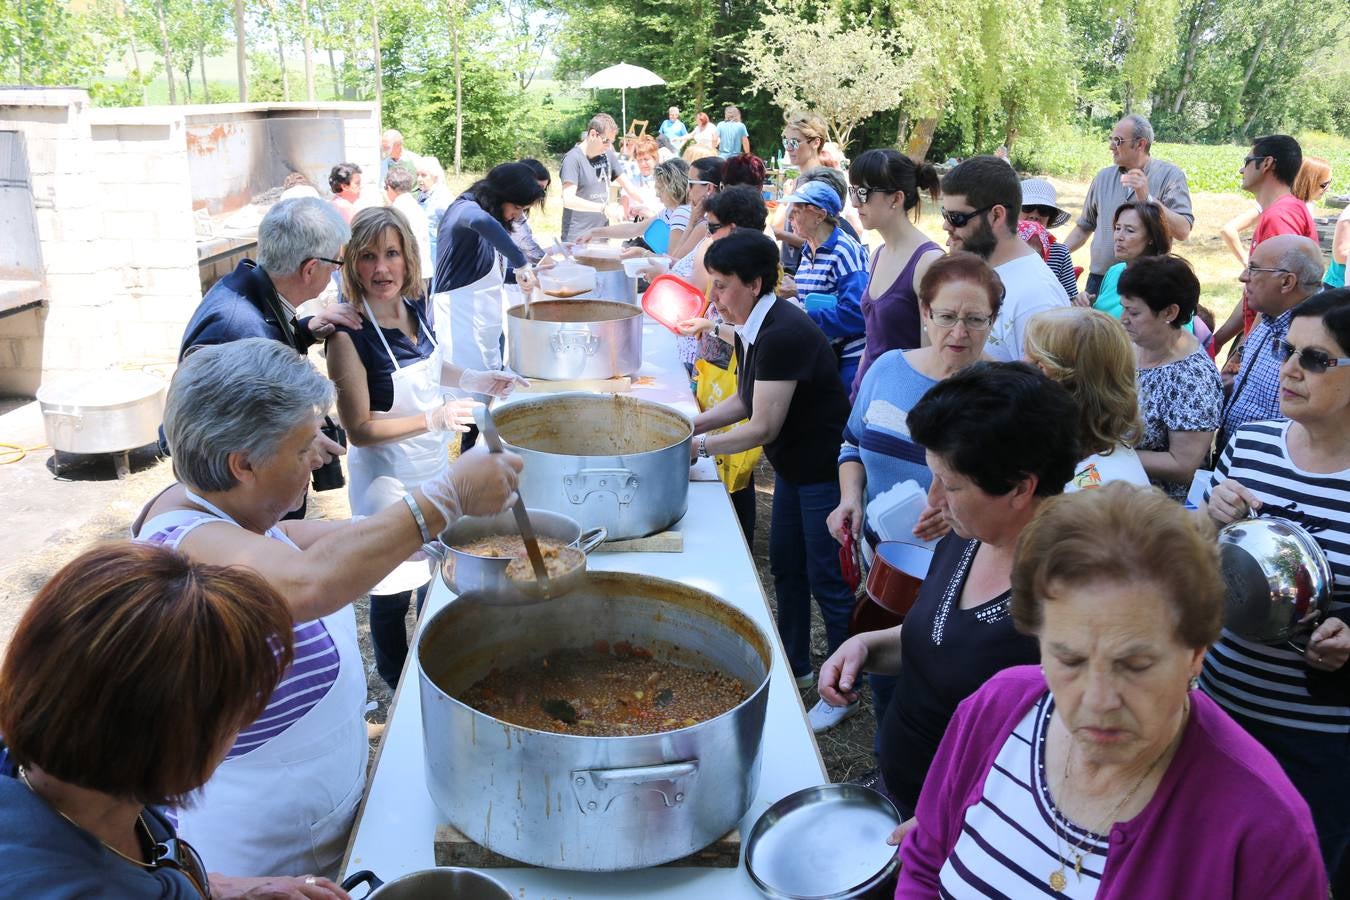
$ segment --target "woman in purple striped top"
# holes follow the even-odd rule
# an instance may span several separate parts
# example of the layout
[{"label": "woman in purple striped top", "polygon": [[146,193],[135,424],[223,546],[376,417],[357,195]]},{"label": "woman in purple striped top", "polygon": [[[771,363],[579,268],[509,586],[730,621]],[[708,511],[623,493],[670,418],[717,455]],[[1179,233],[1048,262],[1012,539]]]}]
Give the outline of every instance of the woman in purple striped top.
[{"label": "woman in purple striped top", "polygon": [[244,728],[192,806],[179,810],[178,831],[219,869],[245,875],[318,873],[335,874],[363,788],[368,749],[363,712],[367,689],[351,604],[460,514],[490,515],[504,509],[515,490],[521,460],[511,455],[466,454],[398,503],[358,522],[280,521],[302,502],[313,470],[338,449],[317,429],[333,399],[333,385],[292,349],[263,338],[201,348],[180,363],[167,396],[164,425],[178,482],[149,503],[132,528],[137,539],[176,548],[196,563],[245,566],[261,575],[286,601],[293,618],[294,656],[260,716]]},{"label": "woman in purple striped top", "polygon": [[1012,579],[1012,615],[1019,630],[1039,638],[1042,666],[1006,669],[963,703],[952,720],[921,791],[914,829],[904,840],[897,898],[985,896],[1103,898],[1326,898],[1328,886],[1309,809],[1271,755],[1195,687],[1206,650],[1220,633],[1223,587],[1211,531],[1156,489],[1117,483],[1051,500],[1020,536]]}]

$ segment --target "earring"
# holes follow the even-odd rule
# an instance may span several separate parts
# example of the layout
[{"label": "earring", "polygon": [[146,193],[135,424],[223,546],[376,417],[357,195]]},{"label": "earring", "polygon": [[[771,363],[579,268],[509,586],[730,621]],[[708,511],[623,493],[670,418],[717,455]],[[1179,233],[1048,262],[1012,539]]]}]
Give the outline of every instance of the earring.
[{"label": "earring", "polygon": [[1193,675],[1189,680],[1188,689],[1193,692],[1199,688],[1199,679],[1198,675]]}]

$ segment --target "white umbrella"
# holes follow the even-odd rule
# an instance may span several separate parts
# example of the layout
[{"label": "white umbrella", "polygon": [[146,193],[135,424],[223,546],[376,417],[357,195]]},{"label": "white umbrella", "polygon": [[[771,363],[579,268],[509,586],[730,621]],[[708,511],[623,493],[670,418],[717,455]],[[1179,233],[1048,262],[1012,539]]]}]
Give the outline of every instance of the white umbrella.
[{"label": "white umbrella", "polygon": [[623,133],[627,131],[626,112],[626,89],[666,84],[665,79],[645,68],[621,62],[592,74],[581,83],[583,87],[594,89],[621,89]]}]

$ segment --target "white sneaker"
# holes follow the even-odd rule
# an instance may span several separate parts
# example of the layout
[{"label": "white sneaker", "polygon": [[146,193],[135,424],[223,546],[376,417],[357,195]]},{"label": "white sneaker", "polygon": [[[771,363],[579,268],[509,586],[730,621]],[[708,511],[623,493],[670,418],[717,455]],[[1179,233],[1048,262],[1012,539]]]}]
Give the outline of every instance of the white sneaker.
[{"label": "white sneaker", "polygon": [[808,720],[814,733],[821,733],[835,727],[858,711],[860,700],[841,707],[832,706],[821,698],[808,713]]},{"label": "white sneaker", "polygon": [[803,690],[811,688],[815,686],[817,682],[817,676],[812,670],[802,675],[794,676],[794,680],[796,685],[799,690]]}]

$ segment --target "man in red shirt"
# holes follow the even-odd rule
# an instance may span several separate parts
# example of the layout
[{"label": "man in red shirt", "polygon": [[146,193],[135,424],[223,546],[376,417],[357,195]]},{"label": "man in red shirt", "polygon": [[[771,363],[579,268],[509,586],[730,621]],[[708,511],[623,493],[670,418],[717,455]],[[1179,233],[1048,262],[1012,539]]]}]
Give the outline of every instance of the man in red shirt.
[{"label": "man in red shirt", "polygon": [[[1292,186],[1302,164],[1301,147],[1293,137],[1279,134],[1257,138],[1239,171],[1243,189],[1253,194],[1262,209],[1251,242],[1252,249],[1268,238],[1282,234],[1302,235],[1317,243],[1319,236],[1307,204],[1292,194]],[[1249,333],[1256,319],[1256,312],[1250,308],[1244,292],[1243,300],[1214,335],[1216,352],[1240,332],[1244,336]]]}]

